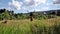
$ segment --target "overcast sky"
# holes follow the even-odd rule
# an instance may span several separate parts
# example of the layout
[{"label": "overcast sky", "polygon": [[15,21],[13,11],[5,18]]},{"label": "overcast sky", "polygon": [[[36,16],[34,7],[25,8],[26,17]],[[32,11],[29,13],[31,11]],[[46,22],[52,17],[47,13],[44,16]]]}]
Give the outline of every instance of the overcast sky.
[{"label": "overcast sky", "polygon": [[0,0],[0,9],[3,8],[5,8],[9,10],[14,10],[15,13],[19,13],[23,12],[24,13],[32,11],[36,10],[34,11],[42,11],[51,10],[55,10],[60,9],[60,0]]}]

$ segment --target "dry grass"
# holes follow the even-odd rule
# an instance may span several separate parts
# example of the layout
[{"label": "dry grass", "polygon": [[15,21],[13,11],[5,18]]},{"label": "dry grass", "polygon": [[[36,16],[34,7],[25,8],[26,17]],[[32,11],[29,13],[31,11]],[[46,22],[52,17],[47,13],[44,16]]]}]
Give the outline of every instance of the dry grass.
[{"label": "dry grass", "polygon": [[[35,29],[35,25],[37,28],[41,27],[46,26],[47,27],[51,27],[56,24],[59,24],[60,22],[60,17],[55,18],[47,19],[43,20],[45,19],[41,20],[35,20],[31,22],[30,21],[26,19],[27,20],[6,20],[9,21],[5,24],[1,22],[3,21],[0,21],[0,34],[32,34],[31,30],[31,26],[33,26]],[[37,26],[38,26],[39,27],[37,27]]]}]

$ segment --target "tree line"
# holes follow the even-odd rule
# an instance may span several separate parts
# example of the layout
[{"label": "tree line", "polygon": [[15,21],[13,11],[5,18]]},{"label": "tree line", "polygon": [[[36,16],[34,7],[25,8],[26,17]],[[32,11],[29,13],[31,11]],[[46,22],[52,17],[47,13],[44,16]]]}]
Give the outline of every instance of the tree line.
[{"label": "tree line", "polygon": [[[16,20],[25,19],[29,19],[29,14],[31,13],[19,13],[15,14],[13,10],[11,11],[7,10],[4,8],[5,9],[0,9],[0,20],[7,19],[7,20],[11,20],[15,19],[13,20],[18,19]],[[40,19],[38,20],[43,19],[54,18],[55,17],[57,13],[55,11],[51,12],[48,16],[48,14],[42,14],[42,15],[38,13],[33,13],[34,16],[32,17],[35,19]]]}]

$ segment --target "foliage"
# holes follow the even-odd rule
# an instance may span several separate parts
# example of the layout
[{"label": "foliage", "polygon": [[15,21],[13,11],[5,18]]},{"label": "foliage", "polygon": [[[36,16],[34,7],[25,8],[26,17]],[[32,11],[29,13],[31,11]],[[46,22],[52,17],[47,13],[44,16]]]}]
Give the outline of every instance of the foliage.
[{"label": "foliage", "polygon": [[2,20],[2,14],[0,14],[0,20]]},{"label": "foliage", "polygon": [[[25,19],[29,19],[30,16],[28,15],[31,13],[19,13],[15,14],[13,10],[11,11],[4,9],[0,9],[0,21],[2,18],[12,20],[18,19],[16,20]],[[32,12],[33,14],[33,18],[36,19],[40,20],[43,19],[55,18],[57,13],[55,12],[57,11],[53,11],[49,14],[51,15],[45,14],[41,14],[36,12]]]},{"label": "foliage", "polygon": [[10,16],[8,12],[4,12],[4,15],[3,15],[5,19],[10,19]]}]

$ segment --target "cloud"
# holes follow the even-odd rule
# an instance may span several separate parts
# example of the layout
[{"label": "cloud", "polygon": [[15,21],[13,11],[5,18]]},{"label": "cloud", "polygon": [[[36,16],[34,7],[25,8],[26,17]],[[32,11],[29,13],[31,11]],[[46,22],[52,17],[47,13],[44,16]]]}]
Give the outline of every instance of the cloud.
[{"label": "cloud", "polygon": [[35,3],[40,3],[38,4],[45,3],[46,3],[46,0],[34,0]]},{"label": "cloud", "polygon": [[14,7],[15,9],[20,10],[23,3],[21,2],[15,1],[17,0],[12,0],[12,2],[9,2],[9,5]]},{"label": "cloud", "polygon": [[21,8],[24,10],[28,10],[28,7],[25,6]]},{"label": "cloud", "polygon": [[46,3],[46,0],[24,0],[24,3],[29,6],[33,6],[31,5],[37,6],[42,3],[44,3],[42,4]]},{"label": "cloud", "polygon": [[34,5],[34,0],[26,0],[22,1],[24,2],[26,6],[30,6]]},{"label": "cloud", "polygon": [[40,4],[45,4],[46,2],[46,0],[34,0],[35,4],[35,6],[38,6]]},{"label": "cloud", "polygon": [[52,5],[53,5],[53,2],[49,3],[46,3],[47,6]]},{"label": "cloud", "polygon": [[60,4],[60,0],[53,0],[53,3],[56,4]]},{"label": "cloud", "polygon": [[35,9],[35,11],[42,11],[39,9]]},{"label": "cloud", "polygon": [[[35,7],[39,7],[40,5],[41,4],[49,6],[49,5],[53,5],[53,2],[49,2],[51,3],[47,2],[47,0],[24,0],[24,2],[27,6],[28,5],[29,8],[28,8],[24,7],[26,8],[23,7],[24,10],[30,9],[32,6],[33,8],[33,9],[29,11],[37,10],[35,11],[41,11],[41,9],[44,10],[49,10],[51,8],[47,7],[43,7],[38,9]],[[36,9],[35,10],[35,8],[36,8]]]},{"label": "cloud", "polygon": [[[49,3],[48,4],[47,0],[24,0],[21,2],[20,2],[17,0],[11,0],[13,1],[9,2],[9,5],[14,7],[12,8],[19,10],[24,9],[22,10],[27,10],[31,8],[32,8],[36,10],[36,11],[40,11],[40,9],[36,9],[34,8],[41,6],[40,4],[43,4],[49,6],[49,5],[53,5],[53,2]],[[50,7],[42,7],[41,9],[46,10],[50,9],[48,8]]]},{"label": "cloud", "polygon": [[32,11],[37,12],[42,11],[39,9],[33,9],[28,12],[34,12]]},{"label": "cloud", "polygon": [[51,8],[47,7],[44,7],[40,9],[44,10],[49,10]]},{"label": "cloud", "polygon": [[24,2],[28,3],[32,1],[30,0],[24,0]]}]

